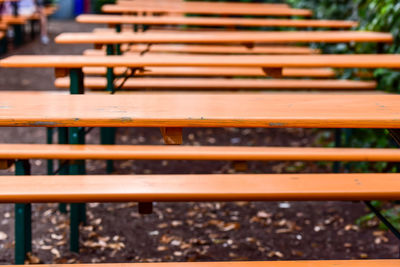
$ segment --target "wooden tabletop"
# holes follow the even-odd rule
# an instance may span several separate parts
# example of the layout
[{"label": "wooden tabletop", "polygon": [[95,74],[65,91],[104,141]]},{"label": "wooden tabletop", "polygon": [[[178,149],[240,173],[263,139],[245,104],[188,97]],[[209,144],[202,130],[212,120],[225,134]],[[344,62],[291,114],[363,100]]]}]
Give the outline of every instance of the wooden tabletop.
[{"label": "wooden tabletop", "polygon": [[69,44],[107,44],[130,43],[237,43],[241,44],[244,43],[304,43],[321,42],[330,43],[353,42],[381,42],[390,43],[394,40],[392,34],[388,33],[375,32],[355,31],[288,31],[266,32],[243,31],[221,32],[210,32],[186,32],[170,34],[166,33],[130,33],[126,32],[120,33],[63,33],[56,37],[55,41],[58,43]]},{"label": "wooden tabletop", "polygon": [[218,55],[159,55],[131,56],[93,56],[71,55],[25,55],[13,56],[0,60],[0,67],[36,67],[63,68],[102,67],[253,67],[276,68],[292,67],[297,68],[319,68],[323,67],[346,68],[400,68],[400,54],[370,55],[344,55],[266,55],[228,55],[224,56]]},{"label": "wooden tabletop", "polygon": [[203,26],[249,26],[272,27],[313,27],[336,28],[350,28],[358,25],[357,21],[346,21],[324,20],[306,20],[284,19],[268,19],[230,18],[200,17],[167,16],[160,17],[150,16],[130,16],[108,15],[93,15],[85,14],[77,17],[76,20],[81,23],[94,23],[117,24],[134,24],[157,25],[180,25]]},{"label": "wooden tabletop", "polygon": [[277,128],[295,127],[304,128],[400,128],[400,95],[320,94],[312,94],[308,93],[300,94],[222,93],[207,94],[203,93],[133,93],[121,95],[73,95],[42,93],[30,93],[26,92],[16,93],[0,92],[0,126],[55,127],[228,127],[254,127]]},{"label": "wooden tabletop", "polygon": [[255,7],[238,6],[227,4],[222,5],[219,3],[213,8],[208,5],[188,2],[176,4],[167,3],[153,4],[155,3],[145,4],[141,3],[134,5],[104,5],[101,10],[106,13],[135,13],[139,12],[156,13],[182,13],[218,15],[247,15],[270,16],[312,16],[312,11],[305,9],[294,9],[268,6],[263,8],[261,7],[253,8]]}]

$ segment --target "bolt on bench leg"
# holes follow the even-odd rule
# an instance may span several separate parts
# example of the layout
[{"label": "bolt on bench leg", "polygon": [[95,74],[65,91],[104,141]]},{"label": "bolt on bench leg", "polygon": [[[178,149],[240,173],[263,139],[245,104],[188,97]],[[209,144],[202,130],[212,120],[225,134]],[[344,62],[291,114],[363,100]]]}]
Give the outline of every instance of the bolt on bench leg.
[{"label": "bolt on bench leg", "polygon": [[[21,265],[25,263],[26,256],[28,252],[31,252],[32,248],[31,241],[32,243],[31,218],[31,204],[15,204],[15,264]],[[19,160],[14,164],[16,164],[16,168],[15,175],[30,175],[30,164],[28,160]]]}]

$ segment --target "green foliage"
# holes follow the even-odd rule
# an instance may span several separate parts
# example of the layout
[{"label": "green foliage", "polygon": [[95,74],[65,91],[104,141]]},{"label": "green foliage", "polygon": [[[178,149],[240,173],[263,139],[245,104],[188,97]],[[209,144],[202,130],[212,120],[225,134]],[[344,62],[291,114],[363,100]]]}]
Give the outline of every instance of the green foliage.
[{"label": "green foliage", "polygon": [[[300,8],[308,8],[314,10],[314,17],[321,19],[343,19],[356,20],[360,22],[358,29],[362,30],[373,31],[391,32],[394,37],[394,43],[391,45],[361,44],[339,45],[324,45],[320,47],[326,53],[400,53],[400,2],[397,0],[340,0],[333,1],[315,0],[287,0],[292,6]],[[342,143],[352,147],[394,147],[395,145],[390,139],[386,130],[378,130],[352,129],[350,138],[342,137]],[[373,74],[378,83],[378,88],[385,91],[398,93],[400,90],[400,72],[386,69],[376,69]],[[353,172],[368,172],[372,171],[383,172],[393,172],[397,171],[397,166],[391,163],[381,162],[379,163],[354,163],[345,165]],[[400,209],[398,206],[390,209],[383,210],[382,213],[396,227],[400,230]],[[376,217],[372,212],[358,219],[356,223],[360,225],[367,225]],[[341,78],[350,78],[361,79],[354,74],[361,70],[347,70],[340,73]],[[382,208],[382,203],[376,200],[373,204],[375,207]],[[379,227],[382,229],[386,229],[384,224],[380,222]]]},{"label": "green foliage", "polygon": [[101,13],[101,7],[106,4],[113,4],[117,1],[115,0],[92,0],[92,4],[93,10],[95,13]]}]

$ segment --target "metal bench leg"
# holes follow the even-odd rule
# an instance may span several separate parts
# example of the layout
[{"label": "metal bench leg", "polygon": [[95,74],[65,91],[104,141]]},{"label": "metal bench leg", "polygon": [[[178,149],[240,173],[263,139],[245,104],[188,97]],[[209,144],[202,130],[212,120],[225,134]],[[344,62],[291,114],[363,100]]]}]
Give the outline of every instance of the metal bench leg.
[{"label": "metal bench leg", "polygon": [[[121,46],[121,44],[117,44],[116,47],[116,54],[118,55],[122,55]],[[116,27],[116,32],[119,33],[122,31],[122,26],[121,24],[117,24]]]},{"label": "metal bench leg", "polygon": [[[68,128],[58,128],[58,143],[61,144],[68,144]],[[63,161],[64,160],[59,160],[58,163],[59,167],[58,174],[61,175],[68,175],[69,173],[68,165],[67,162]],[[63,203],[60,203],[59,206],[59,211],[62,213],[66,214],[67,212],[67,204]]]},{"label": "metal bench leg", "polygon": [[8,46],[7,38],[6,36],[1,39],[0,40],[0,55],[2,54],[6,54],[8,49],[7,45]]},{"label": "metal bench leg", "polygon": [[[112,128],[108,127],[109,128],[101,128],[101,134],[100,132],[101,138],[101,144],[107,145],[111,145],[115,144],[116,132],[116,128]],[[113,68],[107,68],[107,88],[106,90],[111,93],[114,93],[115,89],[114,84],[115,77]],[[113,173],[114,171],[114,163],[112,160],[108,160],[106,169],[107,173]],[[113,45],[107,45],[107,55],[113,55],[115,54],[115,50]]]},{"label": "metal bench leg", "polygon": [[[74,203],[70,205],[70,250],[74,252],[79,252],[79,225],[86,222],[85,203]],[[71,83],[70,92],[72,94],[84,94],[83,74],[82,69],[70,69],[70,85]],[[74,127],[69,129],[69,144],[85,144],[85,129],[80,127]],[[82,175],[86,173],[85,166],[85,161],[81,160],[77,160],[70,163],[69,168],[69,175]]]},{"label": "metal bench leg", "polygon": [[22,45],[24,40],[24,26],[18,24],[13,26],[14,32],[14,46],[17,47]]},{"label": "metal bench leg", "polygon": [[[32,241],[31,218],[31,204],[15,204],[15,264],[20,265],[25,263],[26,256],[28,252],[31,252],[32,248]],[[15,175],[30,175],[30,164],[28,160],[19,160],[15,162],[16,168]]]},{"label": "metal bench leg", "polygon": [[[338,128],[340,129],[335,129],[335,147],[341,147],[342,145],[342,129]],[[341,164],[340,162],[334,162],[333,165],[333,172],[335,173],[339,173],[340,168]]]}]

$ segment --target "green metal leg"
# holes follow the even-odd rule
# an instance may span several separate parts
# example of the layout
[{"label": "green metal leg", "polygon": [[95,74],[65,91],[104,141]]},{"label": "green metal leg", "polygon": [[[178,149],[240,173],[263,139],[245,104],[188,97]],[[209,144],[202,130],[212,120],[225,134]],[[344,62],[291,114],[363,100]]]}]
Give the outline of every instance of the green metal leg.
[{"label": "green metal leg", "polygon": [[32,19],[31,21],[30,19],[30,28],[31,32],[30,30],[31,39],[34,40],[36,35],[36,26],[37,22],[36,24],[37,21]]},{"label": "green metal leg", "polygon": [[23,44],[24,38],[24,27],[23,25],[15,24],[17,25],[13,25],[14,33],[14,46],[18,47],[19,46]]},{"label": "green metal leg", "polygon": [[[106,145],[115,145],[116,133],[117,128],[108,127],[106,128],[102,128],[100,129],[101,133],[101,144]],[[107,160],[107,165],[106,170],[108,174],[113,173],[114,171],[114,162],[111,160]]]},{"label": "green metal leg", "polygon": [[[74,252],[79,252],[79,227],[80,223],[86,223],[85,204],[81,203],[71,203],[70,220],[70,250]],[[83,128],[73,127],[75,128],[70,128],[69,135],[69,140],[70,144],[84,144],[84,133]],[[70,164],[69,169],[70,175],[83,175],[86,173],[84,161],[80,160],[76,160]]]},{"label": "green metal leg", "polygon": [[[53,175],[54,173],[54,164],[53,160],[47,160],[47,174],[49,175]],[[54,129],[52,128],[47,128],[47,144],[51,144],[53,143],[53,139]]]},{"label": "green metal leg", "polygon": [[[79,252],[79,227],[80,223],[86,223],[85,203],[74,203],[70,205],[70,250],[74,252]],[[71,83],[70,92],[72,94],[84,94],[84,90],[83,75],[82,69],[70,69],[70,85]],[[69,129],[69,144],[85,144],[85,133],[84,128],[73,127]],[[69,175],[83,175],[86,173],[85,166],[85,161],[81,160],[70,162],[69,169]]]},{"label": "green metal leg", "polygon": [[[101,128],[101,144],[106,144],[110,145],[115,144],[116,132],[116,128]],[[113,68],[108,68],[107,71],[107,91],[110,92],[114,92],[115,88],[114,87],[114,83],[115,77]],[[107,163],[107,173],[112,173],[114,170],[114,164],[112,160],[108,160]],[[107,45],[107,55],[114,55],[114,46],[112,45]]]},{"label": "green metal leg", "polygon": [[[26,257],[27,253],[32,251],[32,241],[31,218],[31,204],[16,204],[15,207],[15,264],[20,265],[24,264]],[[28,160],[18,160],[16,163],[16,168],[15,175],[30,175],[30,164]]]},{"label": "green metal leg", "polygon": [[8,51],[7,47],[8,43],[7,41],[7,37],[3,37],[5,38],[0,39],[0,55],[3,54],[7,53],[7,49]]},{"label": "green metal leg", "polygon": [[[61,144],[68,144],[68,128],[58,128],[58,143]],[[66,166],[65,161],[60,160],[58,161],[59,169],[58,175],[67,175],[69,174],[69,170],[67,164]],[[60,203],[59,206],[59,211],[64,214],[67,213],[67,205],[64,203]]]},{"label": "green metal leg", "polygon": [[[118,55],[122,55],[121,46],[122,45],[118,44],[116,46],[116,54]],[[122,26],[121,24],[117,24],[116,27],[116,32],[119,33],[122,31]]]},{"label": "green metal leg", "polygon": [[[342,136],[342,129],[338,128],[340,129],[335,129],[335,147],[341,147],[342,145],[342,140],[341,142]],[[339,173],[341,164],[340,162],[334,162],[333,167],[333,172],[335,173]]]}]

